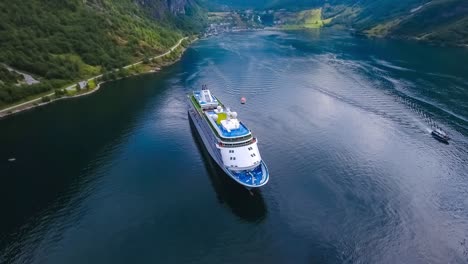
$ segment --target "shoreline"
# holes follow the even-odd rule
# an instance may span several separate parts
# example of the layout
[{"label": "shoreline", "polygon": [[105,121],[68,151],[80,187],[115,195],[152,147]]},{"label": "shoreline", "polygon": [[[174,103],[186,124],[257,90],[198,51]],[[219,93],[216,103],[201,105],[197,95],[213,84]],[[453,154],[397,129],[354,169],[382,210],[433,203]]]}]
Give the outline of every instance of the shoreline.
[{"label": "shoreline", "polygon": [[[96,84],[94,88],[78,94],[52,98],[55,94],[55,91],[37,98],[12,106],[0,110],[0,120],[14,115],[23,112],[35,109],[61,100],[72,99],[90,95],[100,90],[101,86],[105,83],[139,75],[159,72],[162,68],[173,64],[179,61],[186,49],[187,48],[183,48],[180,56],[172,61],[159,65],[148,70],[140,73],[135,73],[128,76],[118,78],[110,80],[102,81]],[[189,39],[188,37],[184,37],[179,40],[175,45],[171,47],[168,51],[164,53],[150,58],[150,60],[157,59],[164,57],[170,54],[180,47],[183,41]],[[143,64],[143,60],[132,64],[121,67],[124,69],[128,69],[134,66],[138,65]],[[100,78],[104,75],[100,74],[85,80],[88,82]],[[76,84],[73,84],[63,89],[65,90],[69,90],[74,88]],[[42,97],[49,97],[51,101],[42,102]],[[189,44],[191,44],[199,38],[194,38],[196,39],[191,40]]]}]

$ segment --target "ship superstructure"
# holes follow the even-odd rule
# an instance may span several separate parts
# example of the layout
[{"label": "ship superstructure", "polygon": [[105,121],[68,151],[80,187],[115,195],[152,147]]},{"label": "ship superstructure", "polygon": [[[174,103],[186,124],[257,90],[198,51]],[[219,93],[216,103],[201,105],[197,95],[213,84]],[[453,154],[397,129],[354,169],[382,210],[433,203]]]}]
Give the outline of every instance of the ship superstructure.
[{"label": "ship superstructure", "polygon": [[252,134],[252,132],[238,118],[238,114],[225,106],[214,96],[205,85],[200,91],[195,91],[189,95],[189,114],[204,144],[211,156],[224,171],[230,177],[240,184],[248,188],[256,188],[265,185],[269,179],[269,173],[267,167],[262,159],[257,145],[258,141]]}]

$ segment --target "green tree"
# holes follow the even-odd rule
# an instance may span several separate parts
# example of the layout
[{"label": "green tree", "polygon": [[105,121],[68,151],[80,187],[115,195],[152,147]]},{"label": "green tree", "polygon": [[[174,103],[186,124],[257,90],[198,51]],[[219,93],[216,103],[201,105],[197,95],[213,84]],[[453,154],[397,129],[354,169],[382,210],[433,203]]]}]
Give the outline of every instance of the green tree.
[{"label": "green tree", "polygon": [[41,99],[41,101],[44,103],[52,101],[51,100],[49,96],[43,96]]},{"label": "green tree", "polygon": [[56,89],[54,93],[55,97],[58,98],[62,97],[68,93],[64,90],[66,89]]}]

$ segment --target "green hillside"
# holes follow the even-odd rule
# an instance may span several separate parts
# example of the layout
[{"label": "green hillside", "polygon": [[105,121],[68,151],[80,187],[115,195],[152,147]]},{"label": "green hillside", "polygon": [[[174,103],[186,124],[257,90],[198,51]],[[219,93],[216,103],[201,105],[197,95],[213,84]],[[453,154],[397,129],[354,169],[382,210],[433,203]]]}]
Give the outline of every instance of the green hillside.
[{"label": "green hillside", "polygon": [[276,18],[285,21],[281,28],[286,29],[292,30],[301,29],[307,29],[320,28],[324,26],[329,23],[330,23],[331,19],[323,19],[322,8],[318,8],[316,9],[309,9],[297,12],[290,12],[286,13],[278,12],[275,15]]},{"label": "green hillside", "polygon": [[372,27],[364,32],[372,35],[387,36],[418,39],[432,42],[440,44],[444,44],[464,46],[468,45],[468,1],[462,0],[435,0],[409,10],[397,17],[389,19]]},{"label": "green hillside", "polygon": [[183,36],[202,29],[204,18],[199,8],[194,2],[182,1],[155,0],[29,0],[27,1],[0,1],[0,63],[31,74],[42,83],[33,85],[17,85],[5,74],[0,75],[0,106],[20,100],[25,97],[60,87],[73,81],[98,74],[107,70],[118,68],[143,58],[161,53],[177,42]]},{"label": "green hillside", "polygon": [[[300,14],[301,10],[321,9],[321,19],[314,18],[312,23],[302,23],[299,18],[296,23],[290,23],[290,16],[286,17],[287,23],[286,28],[304,28],[319,27],[325,24],[329,26],[338,26],[352,28],[355,32],[372,36],[414,39],[445,45],[468,46],[468,0],[403,0],[399,1],[393,0],[253,0],[249,1],[243,0],[214,0],[222,6],[228,5],[237,8],[272,9],[278,10],[283,9]],[[322,20],[328,22],[322,24]]]}]

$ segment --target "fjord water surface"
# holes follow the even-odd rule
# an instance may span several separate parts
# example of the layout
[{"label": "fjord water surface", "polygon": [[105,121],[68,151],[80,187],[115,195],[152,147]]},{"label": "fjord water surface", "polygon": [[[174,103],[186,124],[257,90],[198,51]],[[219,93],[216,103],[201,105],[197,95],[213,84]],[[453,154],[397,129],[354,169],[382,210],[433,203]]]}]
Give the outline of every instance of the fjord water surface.
[{"label": "fjord water surface", "polygon": [[[293,33],[263,32],[230,34],[199,41],[189,49],[180,62],[158,73],[140,76],[105,84],[102,90],[89,97],[60,102],[0,121],[0,205],[0,263],[464,263],[468,260],[468,74],[466,50],[434,47],[397,41],[358,39],[341,32],[314,31]],[[259,139],[260,151],[270,170],[270,183],[252,196],[226,177],[209,157],[187,116],[185,94],[205,83],[226,105],[231,106]],[[438,142],[429,135],[432,126],[442,126],[454,138],[448,146]],[[247,97],[247,105],[239,105],[241,96]],[[6,161],[15,156],[16,162]]]}]

